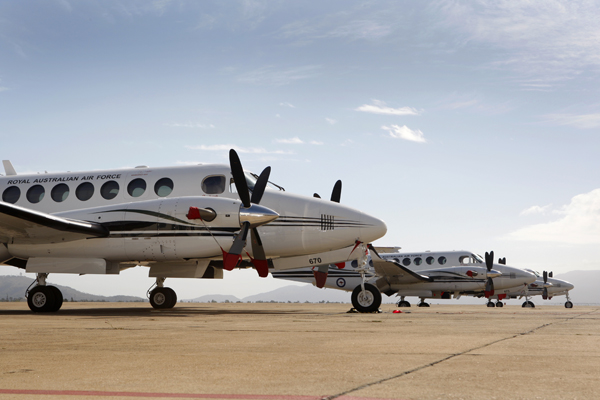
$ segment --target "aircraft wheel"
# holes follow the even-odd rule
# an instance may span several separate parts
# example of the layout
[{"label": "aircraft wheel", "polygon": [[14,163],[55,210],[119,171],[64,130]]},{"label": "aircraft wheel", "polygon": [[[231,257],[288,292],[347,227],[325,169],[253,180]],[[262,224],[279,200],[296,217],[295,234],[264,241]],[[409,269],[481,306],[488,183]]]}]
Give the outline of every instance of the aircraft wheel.
[{"label": "aircraft wheel", "polygon": [[522,307],[525,308],[535,308],[535,304],[534,303],[530,301],[527,301],[523,303]]},{"label": "aircraft wheel", "polygon": [[172,303],[174,307],[175,301],[177,300],[173,301],[172,293],[175,293],[169,288],[162,287],[158,287],[150,292],[150,296],[149,300],[153,308],[157,309],[161,309],[168,308]]},{"label": "aircraft wheel", "polygon": [[167,293],[168,292],[170,299],[169,303],[164,307],[166,308],[173,308],[177,302],[177,296],[174,290],[170,288],[166,287],[162,289],[164,289]]},{"label": "aircraft wheel", "polygon": [[565,304],[565,308],[573,308],[573,303],[571,301],[567,301]]},{"label": "aircraft wheel", "polygon": [[45,286],[48,288],[53,292],[54,298],[54,303],[53,307],[48,311],[52,312],[57,312],[61,307],[63,303],[63,297],[62,293],[57,287],[53,286]]},{"label": "aircraft wheel", "polygon": [[351,298],[354,308],[358,311],[362,313],[374,312],[378,310],[382,300],[381,294],[378,289],[374,286],[370,284],[365,284],[365,289],[363,292],[361,285],[358,286],[353,290]]},{"label": "aircraft wheel", "polygon": [[407,301],[403,300],[402,302],[402,300],[397,303],[398,308],[399,307],[403,307],[404,308],[411,307],[411,304]]},{"label": "aircraft wheel", "polygon": [[55,300],[54,291],[52,287],[46,286],[36,286],[28,292],[27,298],[27,302],[29,307],[31,311],[36,312],[48,312],[52,311],[55,306]]},{"label": "aircraft wheel", "polygon": [[503,307],[504,305],[504,303],[500,301],[499,301],[496,303],[496,307]]},{"label": "aircraft wheel", "polygon": [[418,302],[418,307],[430,307],[429,303],[424,302],[420,302],[419,304]]},{"label": "aircraft wheel", "polygon": [[490,301],[487,303],[487,307],[495,307],[495,303],[494,303],[491,301]]}]

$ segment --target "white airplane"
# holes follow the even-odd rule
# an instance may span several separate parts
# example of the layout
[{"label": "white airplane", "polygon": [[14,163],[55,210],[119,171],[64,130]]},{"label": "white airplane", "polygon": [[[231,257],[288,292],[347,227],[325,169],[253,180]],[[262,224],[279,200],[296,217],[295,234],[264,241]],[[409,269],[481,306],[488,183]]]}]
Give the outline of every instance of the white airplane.
[{"label": "white airplane", "polygon": [[[486,253],[486,261],[476,254],[468,251],[426,252],[418,253],[398,253],[396,248],[374,248],[369,245],[370,259],[361,267],[360,259],[330,267],[328,274],[324,276],[310,268],[281,271],[275,271],[271,274],[276,278],[305,282],[311,282],[317,286],[352,291],[352,304],[358,312],[372,312],[378,310],[381,303],[381,293],[391,296],[395,294],[400,296],[399,307],[409,307],[410,303],[404,299],[408,296],[421,297],[420,307],[429,307],[424,298],[450,299],[453,295],[456,299],[464,294],[484,292],[488,298],[494,295],[496,290],[518,286],[524,286],[535,281],[536,277],[530,272],[500,264],[493,264],[493,253]],[[503,307],[502,302],[498,302],[496,306]]]},{"label": "white airplane", "polygon": [[490,298],[497,298],[501,296],[506,299],[520,299],[525,297],[526,301],[522,305],[522,307],[535,307],[535,305],[529,298],[533,296],[540,295],[544,300],[548,300],[555,296],[566,295],[565,308],[572,308],[573,304],[570,300],[569,295],[569,291],[573,289],[574,285],[567,281],[554,278],[552,272],[548,273],[544,270],[543,274],[529,269],[524,269],[537,277],[535,281],[525,286],[521,285],[516,287],[500,290]]},{"label": "white airplane", "polygon": [[[223,277],[223,269],[230,270],[236,267],[255,267],[261,277],[266,277],[271,269],[295,268],[303,265],[344,262],[358,257],[359,249],[365,248],[367,243],[383,236],[387,229],[383,221],[339,203],[342,183],[337,184],[330,201],[287,193],[279,186],[269,182],[270,166],[258,176],[244,171],[235,150],[230,150],[230,166],[220,164],[159,168],[140,167],[116,170],[18,175],[9,161],[4,161],[6,176],[0,176],[0,264],[11,265],[36,274],[36,286],[27,291],[27,299],[30,310],[38,312],[58,311],[62,303],[62,295],[56,287],[45,285],[48,273],[97,274],[119,274],[122,270],[139,265],[150,267],[149,276],[156,278],[155,289],[149,288],[149,298],[153,308],[172,308],[177,300],[175,292],[164,286],[164,280],[169,277],[218,279]],[[246,247],[248,233],[252,244]]]}]

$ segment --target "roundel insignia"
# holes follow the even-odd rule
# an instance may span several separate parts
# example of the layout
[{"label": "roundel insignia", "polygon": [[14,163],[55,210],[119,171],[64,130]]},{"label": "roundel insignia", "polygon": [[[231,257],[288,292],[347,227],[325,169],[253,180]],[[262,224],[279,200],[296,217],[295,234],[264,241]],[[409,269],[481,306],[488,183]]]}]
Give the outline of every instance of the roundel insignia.
[{"label": "roundel insignia", "polygon": [[336,281],[336,285],[339,287],[344,287],[346,284],[346,282],[344,278],[338,278]]}]

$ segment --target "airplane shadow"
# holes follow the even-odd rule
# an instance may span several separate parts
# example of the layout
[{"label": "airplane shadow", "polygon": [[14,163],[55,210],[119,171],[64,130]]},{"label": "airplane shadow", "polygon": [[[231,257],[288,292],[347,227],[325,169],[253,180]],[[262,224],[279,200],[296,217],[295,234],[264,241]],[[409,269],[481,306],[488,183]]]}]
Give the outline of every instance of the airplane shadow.
[{"label": "airplane shadow", "polygon": [[72,309],[66,308],[53,313],[34,313],[27,308],[25,304],[23,309],[0,310],[0,316],[44,316],[87,317],[91,318],[98,317],[113,317],[117,318],[136,317],[150,317],[155,318],[178,317],[201,316],[252,315],[299,315],[330,314],[332,310],[320,312],[314,308],[315,304],[311,304],[312,309],[292,309],[288,310],[282,309],[233,309],[197,306],[189,307],[184,306],[186,305],[178,306],[172,309],[160,310],[153,309],[150,305],[148,308],[136,307],[104,307],[82,308]]}]

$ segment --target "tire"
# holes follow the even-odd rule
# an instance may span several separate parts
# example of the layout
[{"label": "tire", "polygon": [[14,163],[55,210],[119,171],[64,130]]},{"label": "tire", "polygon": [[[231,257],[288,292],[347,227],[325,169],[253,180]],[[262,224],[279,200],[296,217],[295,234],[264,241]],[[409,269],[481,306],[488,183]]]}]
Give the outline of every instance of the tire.
[{"label": "tire", "polygon": [[55,306],[54,290],[47,286],[36,286],[28,292],[27,298],[27,302],[29,307],[31,311],[36,312],[48,312],[52,311]]},{"label": "tire", "polygon": [[398,307],[405,308],[411,307],[411,304],[407,301],[399,301],[397,304]]},{"label": "tire", "polygon": [[172,290],[170,288],[158,287],[151,291],[149,300],[153,308],[158,309],[162,309],[166,308],[170,305],[173,300],[171,294]]},{"label": "tire", "polygon": [[430,307],[429,303],[424,302],[420,302],[419,304],[418,302],[418,307]]},{"label": "tire", "polygon": [[55,301],[53,306],[51,310],[48,311],[53,312],[57,312],[61,307],[63,303],[63,297],[62,293],[57,287],[53,286],[47,286],[53,293]]},{"label": "tire", "polygon": [[168,309],[172,308],[176,305],[177,301],[177,296],[174,290],[170,288],[166,287],[164,288],[163,288],[167,293],[168,291],[168,296],[170,299],[169,303],[163,308],[168,308]]},{"label": "tire", "polygon": [[491,301],[490,301],[487,303],[487,307],[494,307],[496,306],[495,303],[494,303]]},{"label": "tire", "polygon": [[362,313],[366,313],[378,311],[379,307],[381,304],[382,298],[381,294],[378,289],[374,286],[370,284],[365,284],[365,291],[363,291],[361,285],[358,286],[353,290],[351,298],[354,308],[358,311]]},{"label": "tire", "polygon": [[504,305],[504,303],[500,301],[499,301],[496,303],[496,307],[503,307]]},{"label": "tire", "polygon": [[573,303],[571,301],[567,301],[565,304],[565,308],[573,308]]}]

